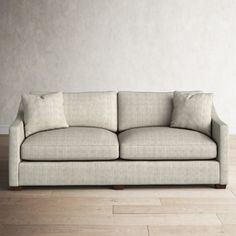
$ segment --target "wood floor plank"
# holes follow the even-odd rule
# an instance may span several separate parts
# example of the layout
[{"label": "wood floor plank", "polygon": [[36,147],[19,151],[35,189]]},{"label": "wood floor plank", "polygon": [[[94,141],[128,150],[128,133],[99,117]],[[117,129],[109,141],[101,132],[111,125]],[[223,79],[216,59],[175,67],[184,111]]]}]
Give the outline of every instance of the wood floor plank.
[{"label": "wood floor plank", "polygon": [[33,196],[37,197],[38,194],[45,195],[51,194],[52,197],[72,197],[79,198],[77,197],[86,198],[105,198],[116,199],[125,202],[125,197],[129,203],[133,199],[139,198],[144,201],[149,198],[151,202],[156,201],[160,198],[202,198],[233,198],[236,196],[228,189],[224,190],[215,189],[208,187],[200,187],[198,188],[194,186],[192,187],[172,187],[166,188],[168,187],[158,187],[156,188],[150,187],[150,190],[146,187],[132,188],[128,188],[122,191],[113,190],[106,187],[89,187],[57,188],[59,187],[26,188],[22,191],[18,192],[9,191],[6,189],[0,190],[0,197],[29,197]]},{"label": "wood floor plank", "polygon": [[149,235],[152,236],[171,236],[175,235],[188,236],[234,236],[236,235],[236,226],[232,225],[228,225],[210,226],[204,225],[206,226],[149,226]]},{"label": "wood floor plank", "polygon": [[53,197],[96,197],[94,196],[100,197],[104,197],[108,196],[113,197],[128,197],[132,198],[141,197],[146,197],[167,198],[172,197],[177,198],[175,197],[188,198],[231,198],[235,197],[231,191],[227,189],[216,189],[209,187],[195,187],[197,186],[188,187],[180,186],[182,187],[174,186],[169,187],[158,187],[154,188],[152,187],[148,188],[146,187],[142,188],[142,187],[133,188],[133,187],[125,189],[124,191],[120,191],[108,189],[106,187],[102,188],[89,188],[83,187],[85,188],[69,189],[63,189],[55,190],[51,193]]},{"label": "wood floor plank", "polygon": [[236,204],[230,204],[226,205],[226,204],[222,205],[218,204],[213,205],[213,204],[208,205],[206,204],[200,205],[195,204],[193,205],[187,204],[189,205],[166,205],[156,206],[158,205],[148,206],[140,205],[132,206],[128,205],[114,206],[113,209],[114,214],[189,214],[187,213],[196,214],[203,214],[214,213],[212,214],[221,213],[236,213]]},{"label": "wood floor plank", "polygon": [[121,191],[110,189],[109,188],[109,187],[74,187],[76,188],[56,189],[52,192],[52,197],[87,197],[85,198],[93,197],[104,198],[108,196],[112,198],[131,198],[135,199],[136,198],[158,198],[157,194],[158,190],[153,188],[145,188],[145,190],[141,188],[136,189],[132,187],[126,189]]},{"label": "wood floor plank", "polygon": [[236,225],[236,213],[230,212],[232,213],[217,214],[223,225],[224,224],[229,224]]},{"label": "wood floor plank", "polygon": [[117,197],[118,198],[112,197],[114,198],[108,197],[79,197],[75,198],[59,197],[53,197],[49,199],[45,200],[45,198],[38,197],[32,197],[34,198],[27,197],[27,200],[23,197],[14,198],[8,197],[2,197],[0,202],[0,206],[2,204],[7,205],[18,204],[30,206],[37,206],[49,204],[51,202],[53,203],[50,205],[56,205],[54,204],[61,205],[75,205],[80,206],[78,205],[87,206],[99,206],[128,205],[135,205],[139,204],[144,205],[160,205],[160,199],[158,198],[147,197],[145,198],[124,198],[126,197],[121,198]]},{"label": "wood floor plank", "polygon": [[44,215],[50,214],[52,215],[59,214],[57,215],[63,214],[67,215],[67,214],[71,215],[82,216],[111,216],[112,214],[112,206],[105,206],[107,205],[99,206],[94,205],[92,206],[88,206],[90,205],[85,206],[76,204],[76,202],[70,202],[69,204],[64,201],[60,204],[50,204],[46,201],[45,200],[45,204],[35,204],[33,205],[25,203],[23,204],[17,204],[11,205],[1,204],[0,206],[0,210],[6,212],[9,216],[9,214],[18,215],[25,215],[29,214],[34,213],[36,216],[41,214]]},{"label": "wood floor plank", "polygon": [[63,214],[67,212],[71,214],[76,214],[82,216],[86,216],[99,215],[107,216],[112,215],[112,205],[96,205],[92,204],[82,205],[80,199],[74,198],[75,199],[62,198],[42,198],[36,197],[38,198],[2,198],[0,202],[0,211],[7,212],[13,214],[25,214],[34,212],[37,214],[46,214],[49,212],[53,212],[53,214]]},{"label": "wood floor plank", "polygon": [[106,226],[108,225],[100,226],[89,226],[67,225],[4,225],[0,227],[0,235],[3,236],[61,236],[59,235],[68,236],[148,236],[148,231],[146,226],[116,226],[112,225]]},{"label": "wood floor plank", "polygon": [[0,200],[1,202],[1,198],[40,198],[47,198],[51,196],[52,192],[52,190],[47,188],[48,189],[24,189],[21,191],[10,191],[8,187],[6,189],[5,185],[2,189],[0,187]]},{"label": "wood floor plank", "polygon": [[232,192],[235,196],[236,198],[236,187],[235,187],[231,189]]},{"label": "wood floor plank", "polygon": [[187,204],[194,205],[204,205],[202,204],[213,205],[218,204],[222,205],[227,204],[225,205],[232,204],[236,204],[236,198],[160,198],[161,204],[162,205],[172,206],[173,205],[189,205]]},{"label": "wood floor plank", "polygon": [[91,225],[206,225],[220,225],[221,223],[218,218],[215,214],[160,214],[148,216],[140,216],[136,215],[128,216],[124,215],[104,216],[81,216],[73,212],[56,213],[48,211],[50,212],[16,212],[3,212],[0,216],[0,223],[5,224],[22,224],[26,225],[45,224],[62,224]]}]

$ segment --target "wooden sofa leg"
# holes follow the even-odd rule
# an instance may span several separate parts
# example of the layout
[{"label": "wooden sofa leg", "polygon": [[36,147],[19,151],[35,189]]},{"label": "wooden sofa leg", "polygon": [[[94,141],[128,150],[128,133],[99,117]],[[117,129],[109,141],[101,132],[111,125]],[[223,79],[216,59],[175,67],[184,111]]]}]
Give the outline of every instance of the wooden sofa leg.
[{"label": "wooden sofa leg", "polygon": [[113,185],[113,189],[116,190],[123,190],[124,189],[124,185]]},{"label": "wooden sofa leg", "polygon": [[218,189],[226,189],[226,185],[216,184],[215,183],[215,188]]},{"label": "wooden sofa leg", "polygon": [[11,186],[10,189],[12,191],[21,191],[22,190],[22,186]]}]

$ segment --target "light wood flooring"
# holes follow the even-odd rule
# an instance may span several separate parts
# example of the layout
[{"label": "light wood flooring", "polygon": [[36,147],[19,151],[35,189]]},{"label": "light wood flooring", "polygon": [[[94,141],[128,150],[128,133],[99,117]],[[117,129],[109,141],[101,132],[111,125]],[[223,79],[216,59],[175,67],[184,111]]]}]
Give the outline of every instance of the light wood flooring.
[{"label": "light wood flooring", "polygon": [[230,141],[230,159],[229,184],[226,189],[215,189],[209,186],[198,186],[176,187],[170,186],[160,187],[129,187],[124,190],[114,190],[107,187],[55,187],[27,188],[20,191],[8,191],[8,137],[2,135],[0,138],[0,236],[40,236],[70,236],[74,235],[85,236],[163,236],[179,235],[182,236],[221,236],[225,235],[236,236],[236,136],[231,136]]}]

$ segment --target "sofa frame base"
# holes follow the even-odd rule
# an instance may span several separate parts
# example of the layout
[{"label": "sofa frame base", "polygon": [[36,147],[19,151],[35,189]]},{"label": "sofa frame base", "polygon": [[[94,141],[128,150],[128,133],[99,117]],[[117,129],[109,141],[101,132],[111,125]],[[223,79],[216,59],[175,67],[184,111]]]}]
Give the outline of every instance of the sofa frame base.
[{"label": "sofa frame base", "polygon": [[215,184],[215,188],[218,189],[226,189],[226,186],[228,185],[219,184]]},{"label": "sofa frame base", "polygon": [[122,190],[126,187],[123,185],[113,185],[113,189],[116,190]]},{"label": "sofa frame base", "polygon": [[[113,184],[112,189],[117,190],[124,190],[126,186],[124,185],[114,185]],[[12,191],[20,191],[24,189],[24,187],[22,186],[18,186],[14,187],[10,187],[8,188]],[[216,184],[212,186],[215,188],[216,189],[226,189],[227,185]],[[175,185],[178,186],[180,185]],[[152,184],[151,186],[153,186]],[[160,186],[159,184],[158,186]]]},{"label": "sofa frame base", "polygon": [[134,185],[206,185],[216,185],[215,187],[220,188],[221,184],[220,179],[220,171],[219,162],[215,160],[182,161],[139,161],[116,160],[112,161],[103,161],[57,162],[34,162],[24,161],[19,163],[19,175],[18,184],[12,186],[95,186],[114,186],[114,189],[123,189],[123,186]]},{"label": "sofa frame base", "polygon": [[21,191],[22,190],[22,186],[11,186],[9,187],[11,191]]}]

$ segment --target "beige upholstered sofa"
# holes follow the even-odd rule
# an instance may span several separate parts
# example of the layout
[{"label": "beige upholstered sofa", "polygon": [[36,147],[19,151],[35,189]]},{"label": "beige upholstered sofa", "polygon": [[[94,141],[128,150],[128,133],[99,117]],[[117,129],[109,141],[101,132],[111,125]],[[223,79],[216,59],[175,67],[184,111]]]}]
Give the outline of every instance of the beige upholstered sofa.
[{"label": "beige upholstered sofa", "polygon": [[169,92],[162,93],[156,92],[90,92],[86,93],[64,93],[64,109],[69,128],[50,130],[37,133],[25,138],[23,116],[23,112],[20,108],[16,119],[10,128],[9,183],[13,189],[23,186],[92,185],[109,185],[119,187],[126,185],[170,185],[205,184],[214,185],[218,188],[224,188],[227,183],[227,172],[228,130],[227,125],[220,120],[213,109],[212,116],[212,133],[211,137],[196,131],[169,127],[171,118],[173,93]]}]

